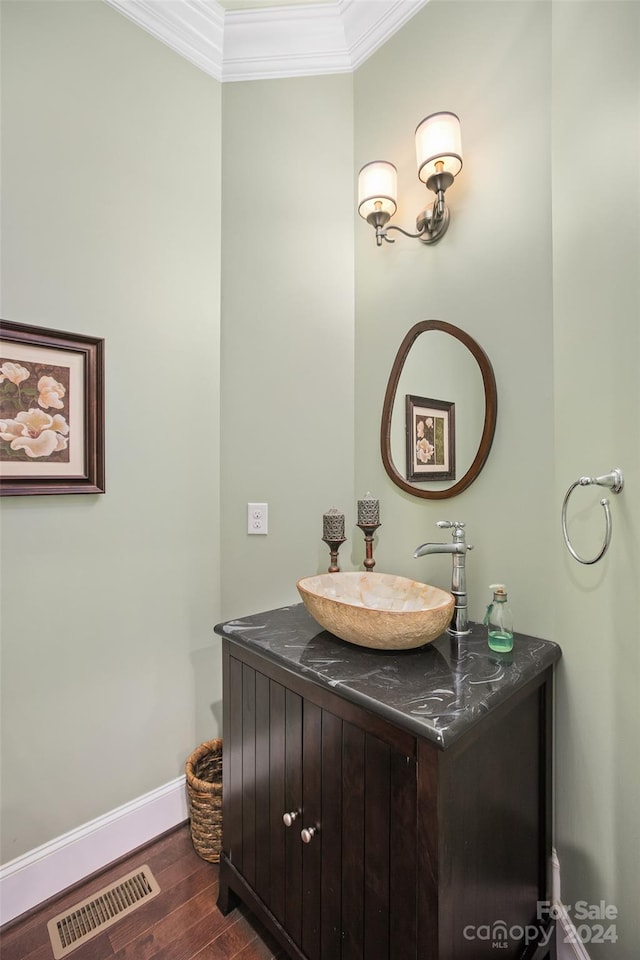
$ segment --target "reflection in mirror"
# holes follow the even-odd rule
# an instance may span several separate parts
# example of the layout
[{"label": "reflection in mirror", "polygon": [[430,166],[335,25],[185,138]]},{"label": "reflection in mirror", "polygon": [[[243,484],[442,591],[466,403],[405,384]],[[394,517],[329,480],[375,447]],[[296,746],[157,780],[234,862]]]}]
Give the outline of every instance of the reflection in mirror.
[{"label": "reflection in mirror", "polygon": [[[429,335],[423,334],[416,339],[405,363],[398,383],[391,421],[391,452],[393,462],[405,478],[409,479],[405,464],[406,456],[406,432],[405,397],[415,395],[455,404],[455,476],[450,480],[456,480],[466,474],[476,454],[483,426],[485,410],[484,390],[481,372],[475,357],[460,341],[441,331],[432,331]],[[422,489],[442,490],[443,481],[420,481]]]},{"label": "reflection in mirror", "polygon": [[[476,478],[483,466],[490,449],[495,429],[497,402],[495,379],[489,359],[477,342],[462,330],[442,321],[431,320],[422,322],[413,327],[404,339],[393,366],[385,397],[381,429],[381,451],[385,469],[395,483],[408,492],[425,499],[444,499],[460,493]],[[415,444],[407,442],[407,397],[433,401],[442,406],[445,429],[447,425],[446,409],[450,407],[451,421],[455,423],[455,475],[445,480],[408,480],[415,472],[416,463],[410,464]],[[442,436],[436,446],[440,449]],[[432,434],[429,439],[436,443]]]}]

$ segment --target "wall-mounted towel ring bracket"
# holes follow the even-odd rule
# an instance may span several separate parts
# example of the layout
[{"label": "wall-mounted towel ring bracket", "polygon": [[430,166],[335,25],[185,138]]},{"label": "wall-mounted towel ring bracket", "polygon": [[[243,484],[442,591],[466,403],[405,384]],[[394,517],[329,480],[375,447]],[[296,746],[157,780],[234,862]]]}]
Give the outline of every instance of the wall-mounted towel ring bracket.
[{"label": "wall-mounted towel ring bracket", "polygon": [[565,496],[562,509],[562,530],[566,546],[574,559],[583,564],[590,565],[596,563],[604,556],[608,549],[611,541],[612,525],[608,498],[602,498],[600,502],[604,509],[606,526],[605,531],[605,537],[600,551],[593,559],[585,560],[576,553],[569,539],[566,521],[566,514],[569,497],[577,486],[585,486],[594,484],[607,487],[615,494],[620,493],[624,485],[624,478],[621,470],[615,467],[610,473],[596,478],[582,477],[570,485]]}]

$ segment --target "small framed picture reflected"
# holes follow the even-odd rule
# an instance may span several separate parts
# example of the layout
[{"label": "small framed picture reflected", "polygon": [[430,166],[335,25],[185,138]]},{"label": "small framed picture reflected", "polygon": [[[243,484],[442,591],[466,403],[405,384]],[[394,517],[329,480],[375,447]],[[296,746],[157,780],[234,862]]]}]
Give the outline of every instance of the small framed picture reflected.
[{"label": "small framed picture reflected", "polygon": [[406,478],[410,481],[455,480],[455,403],[409,395],[406,395]]}]

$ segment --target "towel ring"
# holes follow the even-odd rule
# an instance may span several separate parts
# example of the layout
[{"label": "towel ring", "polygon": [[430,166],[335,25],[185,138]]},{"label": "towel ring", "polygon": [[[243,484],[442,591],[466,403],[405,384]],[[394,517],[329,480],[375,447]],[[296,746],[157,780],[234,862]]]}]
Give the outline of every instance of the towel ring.
[{"label": "towel ring", "polygon": [[616,495],[623,489],[624,481],[622,470],[615,468],[608,474],[596,478],[582,477],[570,485],[565,496],[562,509],[562,530],[566,546],[574,559],[583,564],[590,565],[599,561],[606,553],[610,545],[612,532],[612,524],[608,498],[602,498],[599,503],[604,507],[605,518],[605,537],[600,551],[593,559],[587,560],[579,556],[570,542],[567,530],[566,517],[567,507],[570,495],[577,486],[584,486],[594,484],[607,487]]}]

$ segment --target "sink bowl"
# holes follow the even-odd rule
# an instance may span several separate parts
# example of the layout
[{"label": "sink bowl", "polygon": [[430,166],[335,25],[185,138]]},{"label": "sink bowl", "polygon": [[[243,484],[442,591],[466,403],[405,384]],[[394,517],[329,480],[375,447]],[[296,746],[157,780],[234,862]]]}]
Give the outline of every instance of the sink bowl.
[{"label": "sink bowl", "polygon": [[325,629],[345,641],[365,647],[384,650],[398,650],[415,648],[431,642],[447,628],[453,615],[454,599],[451,594],[439,588],[399,576],[369,572],[338,572],[307,577],[298,581],[296,585],[303,602],[311,616]]}]

